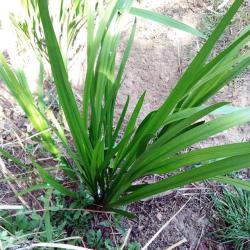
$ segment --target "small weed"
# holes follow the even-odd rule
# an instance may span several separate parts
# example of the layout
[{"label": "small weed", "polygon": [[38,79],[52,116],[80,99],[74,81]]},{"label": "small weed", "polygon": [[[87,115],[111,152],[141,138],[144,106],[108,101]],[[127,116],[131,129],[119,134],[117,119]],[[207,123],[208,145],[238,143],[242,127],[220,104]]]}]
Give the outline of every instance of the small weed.
[{"label": "small weed", "polygon": [[133,242],[128,245],[128,250],[138,250],[142,247],[141,246],[138,242]]},{"label": "small weed", "polygon": [[236,189],[232,192],[225,189],[221,197],[214,198],[215,207],[217,214],[218,218],[221,223],[216,223],[218,226],[218,230],[214,233],[219,240],[224,243],[233,243],[236,247],[233,249],[241,250],[245,250],[250,249],[250,192],[241,190],[240,189]]},{"label": "small weed", "polygon": [[12,215],[6,211],[0,211],[0,240],[2,244],[3,249],[9,249],[14,246],[21,245],[30,240],[37,239],[41,240],[39,241],[44,241],[46,237],[43,225],[39,225],[43,217],[34,211],[31,214],[27,215],[25,210],[18,212],[16,216]]},{"label": "small weed", "polygon": [[[54,241],[70,237],[77,237],[68,243],[78,246],[82,246],[84,242],[87,247],[92,249],[103,250],[101,249],[114,250],[118,248],[110,234],[114,232],[119,236],[115,236],[118,240],[120,236],[125,236],[126,232],[121,223],[122,216],[116,215],[104,220],[103,214],[97,217],[90,213],[86,207],[92,205],[92,199],[88,196],[86,194],[81,203],[67,199],[55,190],[49,202],[50,206],[49,215],[50,213],[50,222],[52,229],[52,241]],[[0,241],[4,250],[13,249],[17,247],[29,245],[34,242],[47,242],[48,240],[46,232],[45,212],[40,210],[36,211],[21,210],[16,213],[12,213],[8,211],[0,211]],[[133,250],[140,249],[138,242],[129,243],[126,249]],[[42,196],[39,200],[45,204],[46,197]],[[79,209],[80,206],[83,209]]]},{"label": "small weed", "polygon": [[103,246],[104,242],[102,237],[102,233],[101,230],[96,231],[92,230],[91,229],[87,235],[87,241],[88,245],[92,248],[99,249]]}]

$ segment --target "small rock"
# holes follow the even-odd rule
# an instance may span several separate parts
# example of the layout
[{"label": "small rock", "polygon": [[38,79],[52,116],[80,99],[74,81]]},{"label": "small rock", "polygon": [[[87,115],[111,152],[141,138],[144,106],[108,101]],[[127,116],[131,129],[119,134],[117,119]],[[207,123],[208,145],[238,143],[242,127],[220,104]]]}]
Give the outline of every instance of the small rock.
[{"label": "small rock", "polygon": [[156,218],[160,221],[162,221],[162,215],[159,211],[159,213],[157,213]]}]

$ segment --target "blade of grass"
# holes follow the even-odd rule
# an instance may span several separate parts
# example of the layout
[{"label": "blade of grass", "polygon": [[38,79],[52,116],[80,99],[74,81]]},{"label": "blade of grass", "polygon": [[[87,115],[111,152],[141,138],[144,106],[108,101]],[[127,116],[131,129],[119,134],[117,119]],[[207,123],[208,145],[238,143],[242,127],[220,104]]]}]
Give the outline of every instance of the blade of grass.
[{"label": "blade of grass", "polygon": [[250,167],[250,154],[246,154],[248,155],[243,155],[232,157],[212,163],[206,165],[201,167],[186,171],[186,172],[173,176],[158,182],[154,184],[147,185],[136,191],[121,198],[116,202],[111,205],[115,206],[119,205],[119,206],[127,204],[159,193],[164,192],[168,190],[184,186],[185,185],[206,179],[225,174],[229,172],[240,170],[244,168]]},{"label": "blade of grass", "polygon": [[250,182],[248,181],[246,181],[238,179],[222,176],[218,176],[214,178],[212,178],[212,179],[221,183],[223,183],[228,184],[247,191],[250,191]]},{"label": "blade of grass", "polygon": [[57,190],[61,193],[67,196],[69,196],[73,197],[77,199],[78,195],[62,185],[52,176],[43,168],[37,163],[36,162],[32,160],[33,165],[35,166],[38,171],[40,175],[46,183],[47,183],[52,187]]},{"label": "blade of grass", "polygon": [[160,174],[164,174],[172,172],[179,169],[180,167],[189,166],[193,164],[202,164],[205,160],[205,162],[211,160],[216,160],[233,156],[250,153],[250,147],[249,149],[250,144],[248,141],[243,143],[238,143],[219,146],[212,147],[201,149],[196,150],[183,154],[179,155],[175,155],[171,157],[168,157],[155,161],[153,165],[149,165],[143,169],[144,173],[151,174],[155,173]]},{"label": "blade of grass", "polygon": [[51,242],[53,237],[52,238],[53,232],[53,228],[51,224],[50,210],[49,212],[48,208],[50,207],[50,202],[52,191],[53,190],[47,190],[47,191],[44,198],[44,207],[45,209],[44,216],[45,230],[46,234],[47,242]]},{"label": "blade of grass", "polygon": [[147,10],[133,7],[133,8],[130,9],[130,14],[144,18],[164,25],[178,29],[191,34],[202,38],[206,38],[206,36],[196,29],[188,25],[174,19],[170,17],[161,15],[157,13]]},{"label": "blade of grass", "polygon": [[213,48],[216,43],[232,19],[243,2],[242,0],[235,1],[219,23],[209,38],[200,51],[189,66],[176,86],[172,91],[169,96],[154,116],[151,122],[145,130],[145,133],[151,133],[157,129],[172,110],[175,106],[182,98],[191,86],[192,80],[195,76],[194,72],[198,72],[202,68]]},{"label": "blade of grass", "polygon": [[125,173],[123,167],[117,176],[112,186],[112,191],[109,198],[115,200],[124,191],[130,186],[137,176],[136,171],[140,172],[148,165],[153,165],[155,161],[159,160],[163,157],[171,156],[174,154],[179,152],[187,147],[218,133],[222,131],[237,125],[250,121],[250,109],[246,108],[246,109],[222,116],[214,120],[208,122],[192,129],[178,136],[171,140],[165,145],[149,149],[136,160],[130,168],[130,173]]},{"label": "blade of grass", "polygon": [[[54,31],[50,18],[48,8],[48,4],[47,0],[38,0],[39,11],[44,30],[48,52],[51,68],[57,89],[58,96],[61,104],[70,129],[76,145],[80,153],[80,156],[86,166],[88,166],[89,161],[88,157],[91,157],[92,147],[86,132],[81,124],[80,114],[77,105],[72,89],[68,80],[68,76],[65,67],[64,63],[59,47]],[[88,172],[87,168],[85,166],[85,171]]]}]

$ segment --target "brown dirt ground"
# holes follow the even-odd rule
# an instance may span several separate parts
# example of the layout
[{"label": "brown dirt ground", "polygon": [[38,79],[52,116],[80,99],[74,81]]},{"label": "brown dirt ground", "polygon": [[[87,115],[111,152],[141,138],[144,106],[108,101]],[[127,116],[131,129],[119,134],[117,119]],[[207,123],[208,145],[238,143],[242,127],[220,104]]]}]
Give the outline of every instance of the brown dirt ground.
[{"label": "brown dirt ground", "polygon": [[[146,101],[140,119],[152,110],[158,107],[173,87],[183,71],[201,45],[201,41],[187,34],[146,21],[139,20],[134,46],[126,69],[124,83],[118,97],[118,112],[128,95],[131,96],[130,113],[142,91],[147,90]],[[129,206],[129,210],[135,213],[138,218],[133,222],[124,223],[127,228],[132,228],[130,239],[139,241],[142,246],[188,201],[185,207],[172,221],[155,240],[148,249],[165,249],[183,239],[188,241],[177,249],[219,249],[223,248],[207,234],[213,230],[213,226],[209,221],[212,217],[212,205],[209,195],[215,191],[215,184],[206,182],[197,185],[193,185],[170,193],[164,196],[141,202]],[[207,27],[212,28],[225,9],[218,10],[217,5],[223,1],[177,0],[142,0],[141,6],[181,20],[193,26],[202,28]],[[24,131],[31,131],[26,122],[21,118],[20,113],[14,104],[7,105],[5,99],[0,108],[0,134],[1,144],[18,139],[13,135],[13,131],[18,131],[22,135],[22,126]],[[243,106],[250,105],[250,73],[246,72],[230,85],[222,89],[211,101],[229,101],[236,105]],[[250,126],[243,126],[236,129],[232,129],[197,146],[206,146],[250,139]],[[227,41],[232,39],[246,23],[249,24],[250,20],[249,14],[250,2],[246,1],[244,8],[237,16],[231,28],[221,40],[217,47],[217,51],[224,47]],[[6,187],[1,187],[0,197],[6,197]],[[1,96],[6,98],[6,93],[1,88]],[[124,32],[124,42],[129,34]],[[121,43],[121,52],[123,51],[125,43]],[[10,120],[14,121],[14,125],[10,126]]]}]

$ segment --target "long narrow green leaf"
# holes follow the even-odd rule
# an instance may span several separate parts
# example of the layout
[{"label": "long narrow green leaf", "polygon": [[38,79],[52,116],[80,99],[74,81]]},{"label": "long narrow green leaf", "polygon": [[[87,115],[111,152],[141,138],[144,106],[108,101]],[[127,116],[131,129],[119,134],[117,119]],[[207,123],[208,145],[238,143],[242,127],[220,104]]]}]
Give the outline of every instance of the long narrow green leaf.
[{"label": "long narrow green leaf", "polygon": [[126,64],[128,60],[133,43],[135,35],[136,29],[136,23],[137,23],[136,19],[135,19],[130,36],[125,50],[120,64],[116,79],[115,84],[118,91],[118,89],[121,83],[122,78]]},{"label": "long narrow green leaf", "polygon": [[44,99],[44,67],[41,61],[40,62],[39,72],[38,87],[38,97],[39,107],[42,112],[46,111],[45,110],[45,106],[46,106]]},{"label": "long narrow green leaf", "polygon": [[52,241],[53,229],[51,222],[50,210],[49,212],[48,208],[50,207],[50,202],[52,191],[53,190],[47,190],[47,191],[44,198],[44,210],[45,208],[44,217],[45,230],[46,234],[47,242],[51,242]]},{"label": "long narrow green leaf", "polygon": [[212,111],[212,115],[223,115],[232,113],[236,111],[239,111],[246,108],[247,107],[243,107],[228,105],[226,105],[218,109],[213,112]]},{"label": "long narrow green leaf", "polygon": [[136,28],[136,20],[135,20],[126,48],[123,55],[115,81],[115,82],[112,88],[111,93],[108,94],[107,99],[107,108],[109,111],[109,118],[110,122],[108,123],[109,129],[110,137],[113,137],[110,140],[110,146],[112,147],[114,144],[117,138],[118,134],[120,130],[126,114],[129,102],[129,97],[128,97],[118,122],[115,130],[112,136],[112,132],[113,124],[115,107],[117,96],[117,94],[122,82],[122,78],[128,58],[131,50],[134,39]]},{"label": "long narrow green leaf", "polygon": [[[180,114],[176,113],[172,115],[171,114],[167,120],[166,118],[165,124],[167,124],[171,122],[177,121],[184,118],[188,118],[180,122],[175,126],[171,129],[167,131],[167,133],[159,139],[154,142],[154,144],[150,145],[151,149],[156,148],[163,144],[164,144],[179,132],[183,130],[199,119],[226,104],[224,103],[219,103],[206,108],[204,107],[199,107],[182,111],[181,110]],[[138,144],[138,142],[135,136],[131,143],[128,147],[130,150],[129,154],[126,160],[123,165],[127,167],[131,165],[131,164],[134,160],[138,151],[140,147],[143,140],[144,140],[144,136]],[[150,135],[145,135],[145,138],[152,138],[155,136],[152,134],[148,134]],[[117,177],[118,180],[123,173],[123,172],[121,172]],[[134,147],[134,149],[130,149],[137,144],[138,148]]]},{"label": "long narrow green leaf", "polygon": [[139,99],[128,123],[125,130],[124,135],[125,136],[129,134],[133,131],[139,114],[143,104],[146,93],[145,91],[142,96]]},{"label": "long narrow green leaf", "polygon": [[[124,136],[126,139],[128,135],[132,133],[136,124],[136,119],[137,121],[138,116],[143,104],[144,100],[144,99],[146,92],[144,92],[144,94],[140,97],[132,114],[125,129]],[[119,151],[115,160],[115,161],[114,165],[116,169],[117,168],[120,162],[124,157],[124,156],[127,152],[129,148],[128,147],[124,147]],[[127,142],[129,141],[129,138],[128,137]]]},{"label": "long narrow green leaf", "polygon": [[240,188],[247,191],[250,191],[250,182],[248,181],[246,181],[238,179],[222,176],[218,176],[214,178],[211,178],[216,181],[231,185],[237,187],[235,188]]},{"label": "long narrow green leaf", "polygon": [[148,150],[148,155],[144,154],[143,157],[145,160],[140,159],[140,166],[144,162],[149,162],[154,159],[156,159],[161,156],[167,154],[165,153],[171,154],[179,151],[195,143],[208,138],[208,137],[216,134],[222,131],[237,125],[243,124],[250,121],[250,111],[249,107],[244,109],[230,114],[224,115],[214,120],[208,122],[184,133],[176,137],[163,147],[158,148],[158,147],[153,150],[152,151]]},{"label": "long narrow green leaf", "polygon": [[[186,128],[192,129],[190,127],[193,123],[217,109],[225,105],[227,103],[217,103],[219,104],[212,105],[209,107],[204,107],[203,109],[199,108],[195,109],[193,109],[197,111],[196,113],[191,112],[194,110],[187,110],[190,112],[191,111],[190,115],[188,118],[181,121],[179,123],[172,127],[168,129],[167,130],[159,139],[154,142],[154,144],[150,145],[149,148],[156,148],[165,144],[170,140],[176,136],[182,131],[184,133]],[[182,111],[181,114],[182,115],[174,114],[172,116],[175,117],[171,119],[171,115],[167,122],[177,119],[180,119],[184,117],[187,117],[188,113]],[[124,164],[124,166],[130,166],[131,161],[132,162],[133,158],[130,156]],[[150,135],[145,135],[145,139],[146,138],[152,138],[155,136],[152,134],[148,134]],[[143,137],[139,144],[138,149],[139,151],[140,149],[141,143],[143,142],[144,138],[144,137]],[[130,155],[132,155],[133,151],[130,151]]]},{"label": "long narrow green leaf", "polygon": [[161,15],[157,13],[147,10],[133,7],[133,8],[130,9],[130,14],[144,18],[167,26],[171,27],[190,33],[194,35],[202,38],[206,38],[206,36],[196,29],[188,25],[174,19],[170,17]]},{"label": "long narrow green leaf", "polygon": [[28,168],[28,166],[27,166],[17,158],[12,155],[2,148],[0,148],[0,152],[5,158],[9,159],[18,165],[22,167],[22,168],[27,170]]},{"label": "long narrow green leaf", "polygon": [[227,83],[238,75],[245,69],[250,65],[250,53],[246,53],[248,54],[241,56],[225,65],[220,69],[218,69],[213,73],[208,76],[210,77],[203,79],[205,80],[198,85],[202,85],[201,86],[197,86],[193,92],[191,89],[191,92],[189,96],[185,101],[182,106],[182,108],[192,107],[193,106],[197,106],[203,103],[221,89]]},{"label": "long narrow green leaf", "polygon": [[48,4],[47,0],[38,0],[39,11],[44,30],[48,52],[49,57],[52,71],[55,82],[57,89],[58,96],[61,104],[70,129],[76,145],[79,151],[83,161],[86,166],[88,165],[89,161],[87,157],[88,156],[90,157],[92,152],[92,148],[88,137],[86,132],[81,124],[80,114],[77,105],[73,92],[69,83],[67,74],[62,56],[59,47],[50,18],[48,8]]},{"label": "long narrow green leaf", "polygon": [[6,85],[15,98],[18,103],[22,108],[25,113],[31,122],[34,128],[39,132],[42,139],[43,144],[46,149],[54,155],[58,155],[59,151],[54,142],[50,133],[49,128],[49,123],[41,111],[36,106],[34,98],[33,98],[26,79],[22,71],[14,72],[10,67],[1,53],[0,54],[0,77]]},{"label": "long narrow green leaf", "polygon": [[112,143],[111,145],[113,146],[116,140],[122,126],[128,107],[129,103],[129,97],[128,95],[126,102],[124,106],[121,114],[117,123],[116,129],[115,130],[113,134]]},{"label": "long narrow green leaf", "polygon": [[181,121],[170,128],[152,145],[153,148],[166,143],[173,138],[180,132],[186,128],[191,125],[195,122],[202,118],[221,107],[227,104],[228,103],[218,103],[213,105],[212,105],[197,112],[186,119],[185,119]]},{"label": "long narrow green leaf", "polygon": [[224,130],[243,123],[250,121],[250,109],[246,107],[246,109],[226,115],[225,115],[194,128],[178,136],[171,140],[165,145],[154,148],[150,150],[150,148],[136,160],[130,168],[131,170],[126,175],[123,168],[122,170],[122,174],[117,177],[112,187],[112,192],[110,197],[117,197],[131,185],[132,181],[134,181],[137,176],[138,172],[141,173],[142,169],[149,165],[153,165],[155,161],[163,157],[171,156],[179,152],[187,147],[218,133]]},{"label": "long narrow green leaf", "polygon": [[45,189],[49,189],[53,188],[51,187],[46,183],[40,183],[42,184],[37,184],[30,187],[22,190],[19,192],[18,193],[19,196],[23,196],[33,191]]},{"label": "long narrow green leaf", "polygon": [[223,158],[250,153],[250,142],[245,142],[243,143],[239,143],[231,144],[200,149],[174,156],[170,157],[164,157],[154,162],[154,164],[148,166],[143,169],[144,173],[150,174],[154,173],[161,174],[165,174],[176,170],[180,168],[180,167],[189,166],[193,164],[201,164],[205,161],[212,160],[217,160]]},{"label": "long narrow green leaf", "polygon": [[127,204],[150,196],[176,188],[181,187],[185,185],[199,181],[228,173],[228,172],[240,170],[244,168],[250,167],[250,154],[245,154],[247,155],[243,155],[232,157],[222,160],[197,168],[190,170],[185,172],[165,179],[156,183],[145,186],[134,192],[123,197],[119,200],[110,205],[117,206],[125,205]]},{"label": "long narrow green leaf", "polygon": [[94,76],[93,67],[94,69],[95,59],[95,54],[92,54],[95,52],[94,43],[94,18],[95,18],[94,14],[94,10],[96,1],[89,1],[89,0],[86,2],[86,6],[85,10],[87,15],[87,70],[86,74],[84,90],[83,107],[83,112],[82,116],[84,129],[87,130],[88,124],[87,120],[88,118],[89,103],[91,87]]},{"label": "long narrow green leaf", "polygon": [[[235,51],[238,51],[240,46],[244,45],[249,38],[249,28],[247,28],[235,41],[232,45],[231,45],[210,63],[200,70],[200,74],[198,70],[198,77],[196,77],[196,74],[192,74],[192,78],[196,79],[191,81],[197,81],[210,72],[215,66],[226,58],[228,58],[229,61],[235,53]],[[151,116],[149,120],[148,118],[147,125],[142,131],[141,129],[139,134],[137,131],[134,139],[136,139],[131,142],[129,149],[130,147],[130,155],[134,155],[137,149],[135,148],[138,146],[138,142],[142,139],[143,135],[147,132],[147,127],[148,127],[152,126],[152,129],[156,130],[157,127],[159,127],[159,120],[161,120],[165,115],[165,125],[169,124],[172,118],[174,121],[174,119],[178,120],[178,117],[182,117],[185,118],[185,115],[188,116],[192,115],[190,113],[189,115],[189,110],[182,110],[175,113],[169,116],[164,112],[167,111],[162,109],[161,116],[159,115],[158,119],[152,115]],[[133,161],[131,156],[130,158],[126,163],[129,167],[129,162]],[[195,109],[199,109],[202,107],[196,107],[192,112],[196,113]],[[227,55],[231,55],[231,58],[230,57],[229,59]],[[246,64],[241,68],[243,69],[247,64]],[[154,122],[155,120],[155,127],[153,127]],[[155,111],[154,116],[156,116],[157,115]],[[224,83],[226,83],[226,80],[224,80]],[[213,90],[214,93],[217,90]],[[223,73],[223,68],[221,70]],[[148,129],[149,132],[151,130],[149,129]],[[211,96],[212,92],[210,92]],[[168,108],[167,105],[166,108]],[[140,125],[139,128],[141,127]]]},{"label": "long narrow green leaf", "polygon": [[189,88],[191,87],[192,81],[195,76],[194,72],[198,71],[202,68],[214,46],[232,19],[243,2],[243,0],[236,0],[224,16],[211,35],[200,51],[194,59],[188,68],[185,72],[180,80],[172,91],[169,96],[161,107],[155,115],[147,129],[146,128],[145,133],[151,133],[159,127],[178,102],[181,100]]},{"label": "long narrow green leaf", "polygon": [[43,179],[43,180],[61,193],[65,195],[70,196],[76,198],[77,198],[77,194],[71,191],[67,188],[62,185],[52,176],[43,168],[37,163],[34,161],[32,161],[33,164],[36,168],[40,174],[40,175]]},{"label": "long narrow green leaf", "polygon": [[[227,48],[224,50],[212,60],[201,69],[197,72],[192,80],[192,84],[190,84],[191,88],[196,87],[197,83],[200,83],[201,78],[202,80],[208,76],[211,78],[210,73],[214,74],[213,70],[215,69],[222,68],[223,64],[232,62],[235,59],[234,56],[239,54],[239,50],[243,48],[249,40],[250,38],[250,25],[240,36],[236,38],[234,42]],[[186,96],[188,93],[188,91],[186,91]],[[182,107],[183,110],[186,107]],[[183,99],[185,98],[184,96]]]}]

